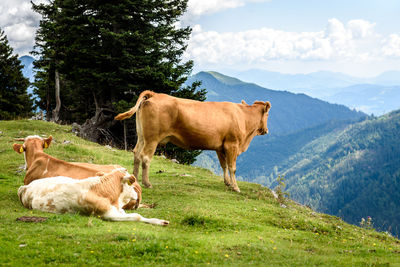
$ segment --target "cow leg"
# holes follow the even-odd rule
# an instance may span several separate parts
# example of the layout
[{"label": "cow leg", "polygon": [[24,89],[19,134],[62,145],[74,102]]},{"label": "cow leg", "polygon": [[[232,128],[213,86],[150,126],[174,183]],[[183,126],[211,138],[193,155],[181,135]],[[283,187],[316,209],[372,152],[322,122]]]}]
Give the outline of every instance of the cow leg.
[{"label": "cow leg", "polygon": [[154,154],[158,144],[157,142],[147,143],[145,141],[143,149],[140,155],[142,162],[142,182],[145,187],[147,187],[151,188],[152,186],[150,182],[149,181],[149,169],[151,160]]},{"label": "cow leg", "polygon": [[103,214],[102,217],[103,219],[113,221],[135,221],[147,223],[152,224],[165,226],[169,224],[169,221],[167,221],[155,218],[146,218],[137,213],[126,213],[122,210],[118,210],[115,206],[112,206],[110,210]]},{"label": "cow leg", "polygon": [[141,137],[139,135],[138,138],[137,142],[133,151],[134,155],[134,166],[133,173],[135,177],[139,177],[139,171],[141,160],[140,154],[141,154],[143,147],[143,141]]},{"label": "cow leg", "polygon": [[236,168],[237,150],[236,146],[232,146],[228,148],[230,149],[225,149],[226,153],[226,155],[227,163],[230,174],[231,185],[230,185],[233,190],[237,192],[240,192],[240,190],[237,184],[235,176],[236,172]]},{"label": "cow leg", "polygon": [[224,182],[226,186],[230,186],[231,185],[229,176],[228,175],[228,168],[225,155],[223,151],[216,151],[220,164],[223,170],[223,172]]},{"label": "cow leg", "polygon": [[[87,207],[88,210],[92,210],[92,212],[99,214],[107,212],[112,206],[109,199],[102,197],[98,195],[92,191],[88,191],[84,198],[84,203],[83,205]],[[87,179],[83,179],[82,181],[83,181]]]}]

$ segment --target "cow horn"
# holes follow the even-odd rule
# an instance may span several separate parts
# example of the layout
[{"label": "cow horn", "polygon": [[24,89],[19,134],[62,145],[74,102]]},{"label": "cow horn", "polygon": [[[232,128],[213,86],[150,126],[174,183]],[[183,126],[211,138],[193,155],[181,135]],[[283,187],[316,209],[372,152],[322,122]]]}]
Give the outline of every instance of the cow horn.
[{"label": "cow horn", "polygon": [[25,141],[25,139],[23,138],[14,138],[14,141]]}]

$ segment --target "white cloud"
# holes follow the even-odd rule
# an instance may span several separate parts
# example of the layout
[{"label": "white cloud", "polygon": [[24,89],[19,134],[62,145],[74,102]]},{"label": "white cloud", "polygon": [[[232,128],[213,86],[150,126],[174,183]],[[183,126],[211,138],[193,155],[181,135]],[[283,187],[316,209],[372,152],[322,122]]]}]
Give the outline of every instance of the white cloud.
[{"label": "white cloud", "polygon": [[352,20],[347,23],[348,28],[352,35],[352,37],[358,39],[363,38],[367,38],[368,36],[372,36],[374,33],[374,29],[373,29],[376,24],[377,23],[372,23],[364,20],[358,19],[356,20]]},{"label": "white cloud", "polygon": [[383,40],[383,44],[382,51],[385,56],[390,57],[396,57],[400,58],[400,35],[396,34],[391,34],[388,39]]},{"label": "white cloud", "polygon": [[[328,60],[351,61],[366,61],[375,59],[382,55],[379,48],[380,43],[378,34],[374,32],[374,23],[363,20],[352,20],[345,24],[334,18],[329,20],[326,27],[320,31],[316,32],[290,32],[267,28],[258,29],[239,32],[229,32],[221,33],[210,31],[202,31],[200,26],[195,26],[196,31],[193,31],[189,44],[186,56],[201,64],[210,63],[222,63],[225,65],[250,65],[254,63],[258,64],[272,60]],[[394,37],[387,41],[389,47],[393,46],[400,49],[396,42],[399,40]],[[393,52],[398,50],[387,50],[388,54]]]},{"label": "white cloud", "polygon": [[[34,12],[31,8],[31,4],[29,0],[1,0],[0,5],[0,27],[5,33],[11,46],[13,47],[15,53],[19,54],[20,56],[28,54],[33,49],[34,41],[34,37],[40,21],[40,15]],[[35,3],[44,2],[46,0],[36,0]]]}]

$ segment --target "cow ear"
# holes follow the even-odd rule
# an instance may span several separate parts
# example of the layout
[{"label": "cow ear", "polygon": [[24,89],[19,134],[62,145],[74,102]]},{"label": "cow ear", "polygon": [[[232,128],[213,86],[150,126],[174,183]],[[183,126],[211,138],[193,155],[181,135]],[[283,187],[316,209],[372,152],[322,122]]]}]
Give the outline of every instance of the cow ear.
[{"label": "cow ear", "polygon": [[271,107],[271,105],[269,101],[268,100],[265,104],[265,112],[268,112]]},{"label": "cow ear", "polygon": [[43,147],[46,148],[48,148],[49,147],[52,140],[52,136],[51,135],[46,139],[44,139]]},{"label": "cow ear", "polygon": [[242,99],[241,104],[245,105],[249,105],[243,100]]},{"label": "cow ear", "polygon": [[14,143],[13,145],[13,149],[18,153],[20,154],[24,152],[24,150],[23,145]]},{"label": "cow ear", "polygon": [[129,175],[124,176],[122,180],[122,183],[126,183],[130,186],[134,183],[136,182],[136,178],[132,175],[129,174]]},{"label": "cow ear", "polygon": [[129,179],[129,180],[128,184],[131,185],[136,182],[136,179],[134,175],[131,175]]}]

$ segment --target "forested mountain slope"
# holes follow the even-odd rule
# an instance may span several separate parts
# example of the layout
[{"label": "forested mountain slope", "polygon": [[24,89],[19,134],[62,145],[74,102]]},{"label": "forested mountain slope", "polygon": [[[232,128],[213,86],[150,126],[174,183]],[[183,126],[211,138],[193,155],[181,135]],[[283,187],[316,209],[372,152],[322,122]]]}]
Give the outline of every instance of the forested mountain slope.
[{"label": "forested mountain slope", "polygon": [[297,153],[278,166],[276,172],[282,174],[286,178],[287,188],[293,198],[318,210],[339,216],[352,223],[358,223],[362,217],[371,216],[380,229],[389,230],[397,235],[400,233],[400,117],[400,109],[383,116],[366,120],[356,124],[348,125],[343,131],[334,131],[318,138],[306,145]]}]

